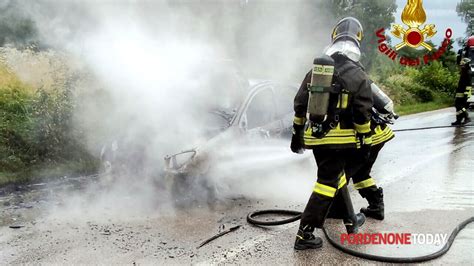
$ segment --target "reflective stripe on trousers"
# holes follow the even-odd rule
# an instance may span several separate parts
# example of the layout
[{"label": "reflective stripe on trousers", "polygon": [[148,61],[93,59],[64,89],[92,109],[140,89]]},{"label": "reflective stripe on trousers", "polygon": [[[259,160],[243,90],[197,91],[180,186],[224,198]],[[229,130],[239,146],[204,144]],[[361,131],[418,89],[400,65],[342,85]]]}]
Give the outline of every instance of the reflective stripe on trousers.
[{"label": "reflective stripe on trousers", "polygon": [[316,183],[313,190],[316,193],[327,196],[333,198],[335,195],[338,189],[339,189],[344,186],[347,182],[346,176],[344,173],[339,179],[338,187],[336,188],[322,184],[318,182],[316,182]]},{"label": "reflective stripe on trousers", "polygon": [[369,187],[374,186],[376,185],[375,180],[372,178],[370,177],[367,179],[354,184],[354,188],[358,190],[361,189]]},{"label": "reflective stripe on trousers", "polygon": [[462,108],[462,109],[456,112],[456,115],[459,115],[465,112],[467,112],[466,108]]}]

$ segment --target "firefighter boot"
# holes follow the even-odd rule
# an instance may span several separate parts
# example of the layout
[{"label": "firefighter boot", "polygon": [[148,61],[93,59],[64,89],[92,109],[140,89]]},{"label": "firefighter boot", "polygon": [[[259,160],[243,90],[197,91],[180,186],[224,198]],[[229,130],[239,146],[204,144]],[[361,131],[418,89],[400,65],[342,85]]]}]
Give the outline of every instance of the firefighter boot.
[{"label": "firefighter boot", "polygon": [[300,225],[296,238],[294,249],[299,250],[314,249],[322,247],[322,240],[320,237],[314,236],[313,232],[314,230],[315,229],[308,226],[304,226]]},{"label": "firefighter boot", "polygon": [[453,126],[459,126],[463,124],[462,121],[463,119],[467,117],[466,115],[467,113],[464,108],[456,112],[456,121],[450,124]]},{"label": "firefighter boot", "polygon": [[347,186],[348,185],[345,185],[341,188],[340,188],[338,192],[336,197],[340,197],[341,198],[341,202],[343,202],[343,208],[344,216],[343,221],[346,228],[348,234],[357,233],[360,226],[362,226],[365,222],[365,215],[361,213],[356,214],[354,211],[352,203]]},{"label": "firefighter boot", "polygon": [[[462,109],[456,112],[456,121],[452,122],[451,125],[452,126],[461,126],[470,122],[471,122],[471,120],[468,115],[467,112],[466,108],[462,108]],[[463,121],[464,119],[464,123]]]},{"label": "firefighter boot", "polygon": [[456,117],[456,121],[451,123],[452,126],[458,126],[462,125],[462,117],[461,115],[457,115]]},{"label": "firefighter boot", "polygon": [[369,205],[367,208],[361,208],[360,212],[364,214],[365,214],[365,216],[373,218],[379,220],[383,220],[384,218],[384,209],[383,194],[383,190],[381,187],[377,188],[377,186],[369,186],[371,187],[364,188],[359,190],[360,195],[368,201]]},{"label": "firefighter boot", "polygon": [[471,120],[467,111],[465,111],[464,114],[464,120],[462,124],[467,124],[471,122]]},{"label": "firefighter boot", "polygon": [[332,202],[333,198],[313,192],[310,197],[306,206],[302,214],[298,233],[296,237],[294,248],[298,250],[311,249],[318,248],[322,246],[322,240],[318,237],[313,235],[314,228],[322,228],[324,224],[326,217]]}]

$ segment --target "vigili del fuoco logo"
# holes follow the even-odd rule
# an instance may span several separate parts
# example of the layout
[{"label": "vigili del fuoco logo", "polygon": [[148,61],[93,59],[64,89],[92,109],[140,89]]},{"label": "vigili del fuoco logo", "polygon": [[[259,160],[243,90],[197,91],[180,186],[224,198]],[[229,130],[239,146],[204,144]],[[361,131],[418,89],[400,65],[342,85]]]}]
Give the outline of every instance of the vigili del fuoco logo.
[{"label": "vigili del fuoco logo", "polygon": [[[385,34],[385,29],[383,28],[376,31],[379,45],[378,50],[392,60],[397,61],[402,65],[409,66],[417,66],[421,64],[427,64],[431,61],[436,60],[445,53],[448,46],[451,43],[452,31],[449,27],[445,31],[445,37],[440,47],[436,52],[432,52],[433,47],[425,41],[427,41],[438,33],[434,24],[425,24],[427,18],[425,10],[424,11],[422,0],[407,0],[407,3],[401,15],[402,22],[406,25],[392,24],[391,33],[393,37],[392,40],[399,43],[392,47],[386,42],[387,38]],[[427,52],[424,56],[417,58],[410,58],[403,56],[399,56],[398,51],[404,47],[408,47],[412,49],[423,49]]]}]

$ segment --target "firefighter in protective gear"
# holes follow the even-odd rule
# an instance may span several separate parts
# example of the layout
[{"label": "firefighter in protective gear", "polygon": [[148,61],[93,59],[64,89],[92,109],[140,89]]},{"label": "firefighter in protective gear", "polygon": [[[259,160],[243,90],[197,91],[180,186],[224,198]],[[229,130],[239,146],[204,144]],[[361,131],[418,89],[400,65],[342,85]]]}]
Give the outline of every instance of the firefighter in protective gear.
[{"label": "firefighter in protective gear", "polygon": [[[333,31],[331,44],[324,54],[334,59],[334,72],[332,88],[329,99],[329,107],[325,118],[318,127],[311,126],[313,122],[307,118],[309,94],[308,84],[311,84],[312,70],[307,74],[294,100],[294,106],[295,114],[291,147],[292,152],[300,152],[303,148],[312,149],[318,167],[317,180],[309,200],[303,212],[294,248],[298,250],[312,248],[322,247],[322,239],[313,235],[315,228],[322,228],[330,207],[333,201],[339,199],[343,202],[343,217],[348,233],[354,233],[358,231],[358,227],[364,223],[365,219],[364,214],[355,214],[348,192],[346,176],[344,169],[348,161],[357,160],[367,157],[372,143],[370,122],[373,103],[370,82],[362,68],[357,63],[360,58],[360,42],[362,38],[362,26],[356,18],[347,17],[338,22]],[[324,133],[319,135],[313,132],[315,128]]]},{"label": "firefighter in protective gear", "polygon": [[461,71],[460,75],[460,79],[456,91],[455,99],[456,117],[456,121],[450,125],[457,126],[469,123],[471,120],[469,117],[467,110],[467,100],[470,96],[472,89],[472,83],[470,69],[470,64],[471,60],[468,58],[463,58],[460,63]]},{"label": "firefighter in protective gear", "polygon": [[[393,109],[393,103],[390,98],[384,94],[376,84],[372,82],[371,86],[374,99],[374,106],[372,109],[371,129],[372,133],[372,144],[368,160],[362,164],[355,162],[348,162],[345,170],[348,177],[353,179],[354,188],[358,190],[359,194],[368,201],[369,206],[360,210],[366,217],[370,217],[379,220],[384,220],[384,214],[383,189],[377,186],[374,179],[370,175],[373,166],[379,154],[385,143],[393,139],[395,135],[387,124],[393,124],[394,120],[398,118]],[[332,218],[341,218],[341,202],[334,202],[327,217]]]},{"label": "firefighter in protective gear", "polygon": [[393,124],[394,120],[398,118],[393,109],[393,102],[386,96],[390,102],[382,108],[378,102],[381,97],[376,97],[383,93],[375,83],[371,83],[372,92],[377,91],[380,93],[374,93],[374,106],[372,110],[371,131],[372,129],[372,140],[373,140],[368,160],[360,167],[354,166],[355,172],[349,167],[347,170],[353,181],[354,186],[358,191],[360,195],[368,201],[369,207],[359,209],[365,216],[380,220],[384,219],[383,189],[377,186],[374,179],[370,175],[370,173],[379,153],[387,141],[388,142],[396,136],[387,124]]}]

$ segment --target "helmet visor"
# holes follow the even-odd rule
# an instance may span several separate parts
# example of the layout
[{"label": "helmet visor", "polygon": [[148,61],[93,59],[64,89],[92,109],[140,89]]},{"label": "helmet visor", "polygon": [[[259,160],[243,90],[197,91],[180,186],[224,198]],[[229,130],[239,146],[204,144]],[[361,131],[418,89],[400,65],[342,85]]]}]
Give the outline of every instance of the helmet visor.
[{"label": "helmet visor", "polygon": [[332,41],[335,42],[342,39],[349,39],[353,40],[359,47],[363,37],[363,28],[360,22],[356,19],[352,17],[348,17],[339,21],[335,27],[334,28],[332,34]]}]

